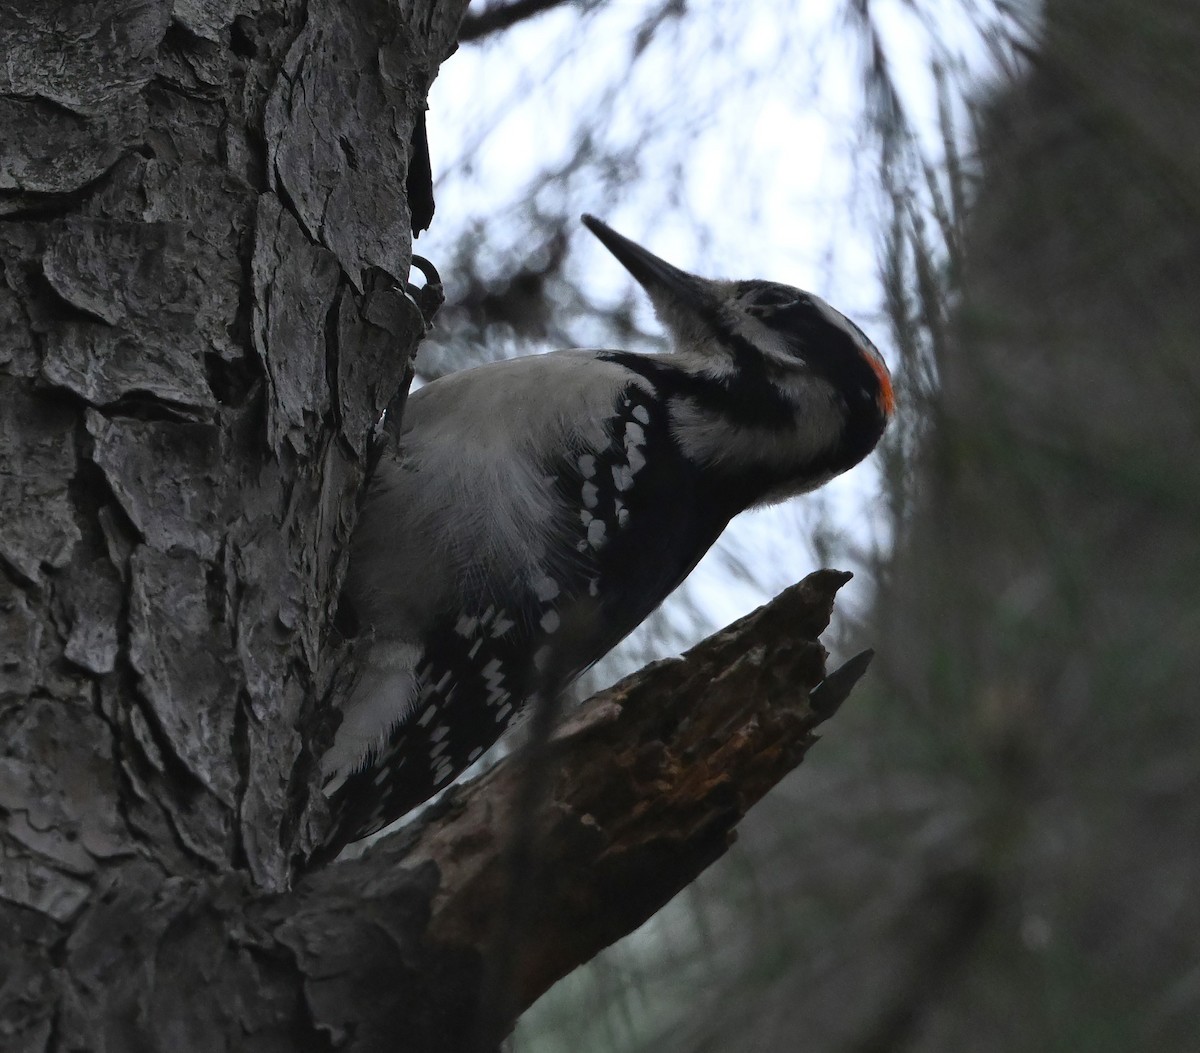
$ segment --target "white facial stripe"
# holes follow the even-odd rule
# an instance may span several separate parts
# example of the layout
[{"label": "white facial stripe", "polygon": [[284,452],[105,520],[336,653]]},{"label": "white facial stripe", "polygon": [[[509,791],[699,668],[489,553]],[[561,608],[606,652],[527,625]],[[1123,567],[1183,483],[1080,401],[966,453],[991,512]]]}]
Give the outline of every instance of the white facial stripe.
[{"label": "white facial stripe", "polygon": [[[796,408],[794,427],[784,430],[773,428],[741,428],[732,430],[703,406],[685,396],[670,401],[671,429],[685,456],[699,464],[716,469],[751,462],[784,471],[793,466],[813,461],[825,452],[840,433],[843,416],[836,390],[827,382],[810,374],[795,373],[789,395]],[[774,502],[815,487],[820,481],[807,480],[799,485],[784,485],[763,497],[762,503]]]},{"label": "white facial stripe", "polygon": [[[769,357],[791,362],[795,360],[795,354],[779,331],[763,323],[760,319],[739,311],[735,313],[733,332]],[[731,374],[736,372],[736,368],[731,361],[727,372]]]}]

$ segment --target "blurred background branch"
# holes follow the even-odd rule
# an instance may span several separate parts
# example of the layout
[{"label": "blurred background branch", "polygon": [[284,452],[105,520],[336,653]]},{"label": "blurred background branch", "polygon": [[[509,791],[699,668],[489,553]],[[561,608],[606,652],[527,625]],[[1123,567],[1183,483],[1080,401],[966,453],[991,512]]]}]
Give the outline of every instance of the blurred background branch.
[{"label": "blurred background branch", "polygon": [[468,43],[511,28],[520,22],[533,18],[554,7],[569,3],[577,3],[579,0],[513,0],[507,3],[489,3],[478,11],[468,11],[460,27],[458,39],[460,43]]}]

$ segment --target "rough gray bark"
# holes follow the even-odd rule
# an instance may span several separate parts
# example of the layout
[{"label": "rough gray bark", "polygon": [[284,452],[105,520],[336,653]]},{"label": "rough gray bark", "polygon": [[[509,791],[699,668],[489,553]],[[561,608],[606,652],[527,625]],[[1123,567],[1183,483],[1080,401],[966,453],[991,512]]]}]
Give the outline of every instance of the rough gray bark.
[{"label": "rough gray bark", "polygon": [[[551,791],[541,811],[516,817],[520,764],[511,763],[456,795],[427,821],[354,862],[299,876],[323,817],[311,758],[329,736],[329,713],[346,655],[331,627],[373,423],[405,383],[425,319],[403,289],[410,249],[406,180],[410,145],[432,76],[451,49],[465,2],[152,0],[136,5],[104,1],[65,9],[52,4],[0,14],[6,63],[0,76],[0,829],[0,1044],[7,1050],[459,1050],[494,1041],[521,1008],[559,976],[641,922],[723,851],[746,808],[801,759],[818,719],[808,702],[825,657],[817,640],[843,577],[826,572],[678,663],[667,663],[593,704],[547,759]],[[476,1008],[487,988],[488,955],[513,906],[504,852],[517,818],[525,818],[547,867],[568,878],[516,943],[481,1029]]]},{"label": "rough gray bark", "polygon": [[[219,1010],[231,987],[196,985],[257,952],[252,931],[232,938],[218,922],[241,896],[285,889],[308,844],[312,775],[306,748],[339,664],[328,633],[373,421],[404,382],[423,317],[402,290],[411,250],[405,184],[412,131],[440,62],[451,52],[465,1],[101,0],[87,4],[6,4],[0,12],[0,264],[0,812],[4,827],[0,912],[5,980],[0,986],[0,1045],[7,1049],[263,1048],[239,1035],[247,1020],[285,1021],[299,1003],[251,997]],[[277,947],[259,969],[297,970]]]}]

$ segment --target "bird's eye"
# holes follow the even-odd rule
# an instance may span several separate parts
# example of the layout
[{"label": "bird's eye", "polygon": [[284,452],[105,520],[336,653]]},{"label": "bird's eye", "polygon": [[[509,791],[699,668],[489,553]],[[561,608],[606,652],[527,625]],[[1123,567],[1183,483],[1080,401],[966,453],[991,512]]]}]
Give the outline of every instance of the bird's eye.
[{"label": "bird's eye", "polygon": [[792,304],[800,300],[800,292],[787,286],[769,285],[754,290],[746,299],[747,306],[750,310],[777,308]]}]

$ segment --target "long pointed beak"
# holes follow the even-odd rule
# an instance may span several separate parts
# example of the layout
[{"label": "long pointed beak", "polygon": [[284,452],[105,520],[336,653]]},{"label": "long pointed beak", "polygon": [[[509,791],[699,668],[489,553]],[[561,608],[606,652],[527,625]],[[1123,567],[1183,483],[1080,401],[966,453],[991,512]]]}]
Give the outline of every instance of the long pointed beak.
[{"label": "long pointed beak", "polygon": [[619,234],[600,220],[589,214],[582,214],[582,222],[645,289],[657,306],[665,306],[664,300],[675,306],[685,306],[699,311],[712,305],[706,281],[677,268],[631,240]]}]

